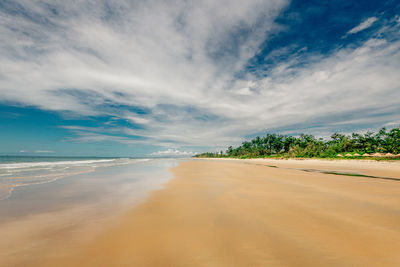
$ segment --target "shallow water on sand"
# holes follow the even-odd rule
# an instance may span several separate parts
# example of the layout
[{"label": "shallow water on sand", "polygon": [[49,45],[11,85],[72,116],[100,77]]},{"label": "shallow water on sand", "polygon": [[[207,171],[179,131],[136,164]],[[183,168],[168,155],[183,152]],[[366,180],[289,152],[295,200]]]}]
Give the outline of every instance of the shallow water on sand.
[{"label": "shallow water on sand", "polygon": [[[89,165],[79,165],[73,166],[73,170],[66,174],[62,172],[58,175],[63,179],[57,179],[57,174],[53,174],[52,180],[46,178],[46,182],[31,183],[32,178],[28,175],[22,180],[26,180],[26,186],[19,186],[14,188],[12,193],[8,198],[0,200],[0,222],[10,217],[20,217],[25,215],[58,210],[78,205],[86,205],[103,206],[112,205],[114,210],[125,205],[129,205],[143,198],[149,191],[160,188],[162,184],[168,180],[171,176],[167,169],[176,165],[178,160],[170,159],[148,159],[144,160],[137,160],[116,164],[102,165],[94,167]],[[90,171],[82,171],[86,169],[90,167]],[[81,174],[74,174],[79,171],[81,170]]]},{"label": "shallow water on sand", "polygon": [[26,266],[25,258],[33,261],[49,249],[53,250],[55,255],[62,253],[68,253],[68,249],[77,246],[111,224],[113,220],[119,214],[144,200],[150,191],[160,189],[172,176],[168,169],[177,165],[178,159],[151,159],[144,161],[133,161],[125,165],[101,166],[91,172],[68,176],[44,183],[39,183],[15,187],[11,195],[7,198],[0,200],[0,260],[0,266]]},{"label": "shallow water on sand", "polygon": [[0,156],[0,200],[10,197],[13,191],[16,187],[27,186],[52,182],[58,179],[65,177],[79,174],[92,172],[99,168],[104,167],[116,166],[137,163],[150,160],[150,159],[111,158],[85,158],[77,157],[73,158],[51,157],[16,157]]}]

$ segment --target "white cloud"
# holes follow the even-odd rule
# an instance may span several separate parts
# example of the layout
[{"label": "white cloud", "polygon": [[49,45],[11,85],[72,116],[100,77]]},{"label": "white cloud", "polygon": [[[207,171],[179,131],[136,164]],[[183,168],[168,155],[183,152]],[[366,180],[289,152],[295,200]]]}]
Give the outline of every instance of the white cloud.
[{"label": "white cloud", "polygon": [[[95,115],[101,112],[92,107],[97,104],[101,104],[106,99],[123,104],[153,107],[160,103],[185,105],[200,104],[208,101],[207,96],[209,92],[223,89],[213,86],[216,82],[221,84],[230,79],[234,71],[240,69],[243,65],[256,51],[257,47],[265,38],[265,34],[273,25],[272,21],[286,2],[282,0],[273,2],[254,1],[197,1],[189,4],[185,1],[177,1],[172,5],[163,1],[144,2],[140,4],[132,4],[128,1],[116,2],[100,1],[94,6],[91,1],[80,1],[72,9],[69,3],[53,2],[20,1],[26,10],[34,11],[31,17],[43,17],[49,20],[48,24],[31,22],[29,18],[3,14],[0,32],[7,42],[3,44],[1,53],[3,84],[0,88],[3,99],[22,102],[53,110],[72,110],[84,115]],[[58,90],[71,88],[85,90],[96,93],[88,103],[82,103],[78,97]],[[244,28],[254,31],[249,37],[242,40],[235,40],[234,33]],[[61,15],[54,16],[47,6],[55,6]],[[124,97],[115,97],[114,92],[122,93]],[[112,6],[112,11],[107,11],[108,6]],[[103,18],[109,16],[109,21]]]},{"label": "white cloud", "polygon": [[372,17],[368,18],[355,27],[348,31],[348,34],[354,34],[364,30],[372,26],[378,19],[377,17]]},{"label": "white cloud", "polygon": [[23,150],[18,151],[21,153],[54,153],[54,151],[48,150],[35,150],[33,151]]},{"label": "white cloud", "polygon": [[[108,116],[112,118],[101,127],[64,126],[76,135],[68,141],[91,142],[113,141],[128,144],[149,144],[168,147],[201,146],[225,146],[240,142],[244,136],[269,129],[280,129],[301,123],[307,125],[323,117],[325,127],[348,121],[359,121],[366,118],[373,123],[392,121],[400,98],[400,42],[372,38],[356,49],[343,48],[326,57],[316,55],[317,61],[295,67],[290,60],[267,70],[261,77],[250,74],[238,79],[236,75],[259,50],[260,45],[276,27],[274,20],[289,1],[274,1],[174,1],[173,6],[167,1],[99,1],[79,0],[73,5],[66,1],[22,0],[18,3],[30,12],[30,16],[12,15],[0,12],[0,34],[3,40],[0,44],[0,100],[16,102],[80,116]],[[370,26],[377,20],[374,16],[348,32],[354,33]],[[111,127],[118,120],[128,121],[141,127],[118,126]],[[136,112],[123,107],[141,108],[147,112]],[[246,36],[237,37],[237,32],[247,32]],[[392,31],[399,32],[398,26],[393,26]],[[55,15],[50,6],[58,10]]]},{"label": "white cloud", "polygon": [[181,151],[177,149],[166,149],[168,150],[154,152],[149,155],[154,156],[191,156],[197,153],[194,152],[188,151]]},{"label": "white cloud", "polygon": [[148,119],[141,117],[140,117],[135,114],[133,115],[127,115],[123,116],[123,118],[136,124],[148,124],[150,122],[149,119]]}]

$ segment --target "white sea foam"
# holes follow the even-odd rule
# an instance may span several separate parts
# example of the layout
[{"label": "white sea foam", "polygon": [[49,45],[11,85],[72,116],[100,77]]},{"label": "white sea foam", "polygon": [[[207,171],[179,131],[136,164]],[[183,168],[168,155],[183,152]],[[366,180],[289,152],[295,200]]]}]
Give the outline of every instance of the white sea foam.
[{"label": "white sea foam", "polygon": [[8,198],[15,187],[31,185],[51,182],[64,177],[74,175],[91,172],[101,167],[108,167],[149,161],[151,159],[139,159],[117,158],[115,159],[99,159],[77,160],[54,161],[32,162],[4,163],[0,165],[0,200],[3,199]]},{"label": "white sea foam", "polygon": [[3,169],[19,169],[23,168],[42,167],[48,167],[55,166],[68,165],[75,166],[86,165],[95,163],[112,162],[119,160],[117,159],[102,159],[98,160],[91,160],[71,161],[66,161],[46,162],[34,162],[14,163],[0,164],[0,170]]}]

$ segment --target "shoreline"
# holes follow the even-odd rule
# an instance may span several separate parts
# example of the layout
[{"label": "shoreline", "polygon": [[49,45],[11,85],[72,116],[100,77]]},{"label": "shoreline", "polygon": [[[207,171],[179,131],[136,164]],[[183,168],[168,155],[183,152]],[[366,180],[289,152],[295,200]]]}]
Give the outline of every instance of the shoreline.
[{"label": "shoreline", "polygon": [[167,169],[176,164],[176,160],[159,160],[97,168],[94,172],[70,176],[47,183],[18,187],[10,198],[0,201],[0,235],[4,238],[0,239],[0,266],[40,266],[41,262],[51,258],[69,255],[118,222],[119,217],[147,199],[148,195],[155,190],[161,189],[172,176]]},{"label": "shoreline", "polygon": [[68,256],[49,258],[40,262],[40,266],[97,266],[101,265],[114,266],[128,265],[135,266],[283,266],[361,265],[370,266],[395,266],[400,264],[397,248],[400,244],[400,233],[398,226],[400,219],[399,194],[400,182],[311,172],[302,172],[296,169],[287,169],[287,165],[311,164],[316,168],[338,168],[366,173],[385,173],[400,177],[400,163],[388,169],[386,164],[348,164],[332,166],[325,162],[307,161],[274,161],[281,168],[271,168],[259,164],[260,160],[195,160],[186,161],[171,169],[174,176],[162,189],[151,192],[145,201],[121,216],[117,224],[103,232],[86,246]]}]

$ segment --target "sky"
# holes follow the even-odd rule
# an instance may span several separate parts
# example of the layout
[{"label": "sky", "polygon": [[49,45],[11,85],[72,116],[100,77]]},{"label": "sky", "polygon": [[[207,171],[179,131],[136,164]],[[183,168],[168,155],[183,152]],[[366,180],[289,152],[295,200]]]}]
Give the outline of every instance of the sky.
[{"label": "sky", "polygon": [[197,1],[177,0],[124,1],[120,0],[1,0],[0,5],[0,154],[58,156],[188,156],[197,152],[225,150],[228,145],[237,145],[247,139],[268,133],[291,135],[306,133],[325,138],[336,132],[344,133],[374,131],[382,127],[399,127],[400,120],[400,1],[371,1],[335,0],[330,1],[268,0],[201,0]]}]

